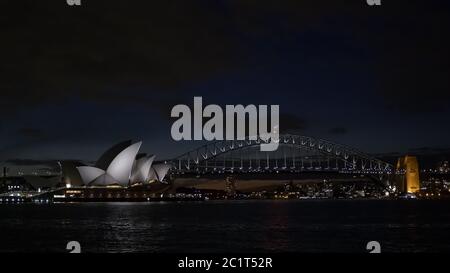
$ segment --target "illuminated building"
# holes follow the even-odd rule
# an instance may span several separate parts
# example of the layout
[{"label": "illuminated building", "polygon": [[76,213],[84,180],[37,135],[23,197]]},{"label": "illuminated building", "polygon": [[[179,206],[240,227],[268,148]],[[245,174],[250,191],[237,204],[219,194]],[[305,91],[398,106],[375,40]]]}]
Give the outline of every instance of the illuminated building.
[{"label": "illuminated building", "polygon": [[408,156],[408,155],[398,159],[397,164],[397,171],[400,175],[400,187],[401,191],[408,193],[415,193],[420,190],[419,174],[419,170],[417,158],[413,156]]},{"label": "illuminated building", "polygon": [[[141,141],[133,144],[129,141],[125,141],[114,146],[108,150],[102,155],[94,166],[75,166],[79,177],[81,177],[81,185],[78,184],[74,186],[113,187],[111,186],[127,187],[139,183],[143,184],[157,181],[162,182],[170,169],[170,165],[165,163],[153,164],[155,156],[137,155],[142,143]],[[64,181],[77,181],[76,176],[73,172],[65,172]],[[68,188],[75,185],[66,182]]]},{"label": "illuminated building", "polygon": [[448,161],[444,161],[440,163],[438,169],[440,173],[448,173],[450,170],[449,163]]}]

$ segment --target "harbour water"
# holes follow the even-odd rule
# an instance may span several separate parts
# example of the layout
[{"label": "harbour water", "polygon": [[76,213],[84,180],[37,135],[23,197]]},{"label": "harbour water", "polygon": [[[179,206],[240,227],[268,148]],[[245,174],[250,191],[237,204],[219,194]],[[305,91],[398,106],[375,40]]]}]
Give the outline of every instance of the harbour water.
[{"label": "harbour water", "polygon": [[450,201],[437,200],[300,200],[268,201],[209,201],[187,202],[111,203],[20,204],[0,204],[0,252],[67,252],[66,247],[68,241],[79,241],[82,252],[127,252],[182,253],[311,252],[367,252],[366,245],[368,241],[379,241],[382,252],[450,252]]}]

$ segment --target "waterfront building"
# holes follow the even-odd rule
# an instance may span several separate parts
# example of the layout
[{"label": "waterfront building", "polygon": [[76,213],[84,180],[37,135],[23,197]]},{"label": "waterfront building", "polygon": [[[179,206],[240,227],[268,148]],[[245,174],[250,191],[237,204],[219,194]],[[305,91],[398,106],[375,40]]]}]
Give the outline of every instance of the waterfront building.
[{"label": "waterfront building", "polygon": [[[136,184],[148,184],[156,181],[163,182],[171,166],[170,164],[162,163],[153,164],[155,157],[154,155],[149,156],[145,154],[138,154],[142,142],[131,143],[131,141],[126,141],[118,144],[107,150],[99,159],[94,166],[71,166],[63,168],[64,173],[64,177],[67,187],[78,186],[107,187],[114,186],[127,187]],[[78,172],[72,170],[75,167]]]}]

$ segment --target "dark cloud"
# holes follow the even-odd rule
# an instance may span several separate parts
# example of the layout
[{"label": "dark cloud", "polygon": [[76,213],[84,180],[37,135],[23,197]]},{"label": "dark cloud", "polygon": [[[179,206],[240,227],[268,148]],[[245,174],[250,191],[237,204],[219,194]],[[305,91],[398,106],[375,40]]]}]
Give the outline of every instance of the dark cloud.
[{"label": "dark cloud", "polygon": [[[367,7],[359,3],[345,5],[335,1],[320,4],[313,1],[232,1],[225,3],[206,1],[187,2],[183,1],[140,1],[136,4],[131,5],[125,1],[118,1],[112,4],[108,1],[91,1],[80,7],[68,7],[64,1],[54,2],[25,1],[3,1],[1,21],[3,38],[1,54],[2,62],[1,72],[4,77],[0,87],[3,94],[0,108],[11,110],[79,97],[84,100],[119,102],[144,102],[158,107],[162,92],[175,92],[176,87],[210,78],[228,71],[247,70],[263,65],[267,66],[280,59],[279,44],[295,47],[298,33],[310,31],[323,32],[324,28],[332,26],[331,18],[346,16],[351,23],[348,29],[342,29],[343,39],[367,39],[368,35],[364,31],[373,15],[367,13]],[[256,39],[274,46],[274,51],[255,61],[252,57],[255,53],[252,43]],[[299,52],[307,62],[327,55],[327,45],[309,45],[321,48],[318,52]]]},{"label": "dark cloud", "polygon": [[330,134],[337,135],[341,135],[346,134],[348,133],[348,129],[343,127],[336,127],[332,128],[328,131]]},{"label": "dark cloud", "polygon": [[183,1],[140,2],[137,6],[122,1],[112,4],[108,1],[92,1],[79,8],[69,8],[64,1],[38,3],[34,1],[24,1],[18,4],[14,1],[6,1],[1,8],[3,42],[1,51],[3,80],[0,87],[3,93],[0,108],[12,110],[22,107],[38,105],[50,101],[58,101],[75,97],[80,97],[85,100],[103,101],[135,102],[144,100],[157,105],[159,97],[153,95],[162,91],[166,92],[181,84],[205,78],[241,64],[242,51],[237,40],[227,27],[227,20],[222,11],[202,1],[190,3]]},{"label": "dark cloud", "polygon": [[17,130],[17,133],[21,136],[23,136],[27,138],[41,139],[47,136],[46,135],[42,130],[41,130],[37,128],[21,128]]},{"label": "dark cloud", "polygon": [[[450,84],[449,41],[446,37],[449,29],[448,3],[437,1],[438,5],[424,5],[419,1],[400,1],[383,5],[381,13],[374,13],[362,3],[343,4],[336,1],[316,3],[309,1],[235,1],[221,4],[209,1],[160,1],[156,2],[140,1],[135,6],[120,0],[112,4],[108,1],[92,1],[76,8],[67,6],[65,2],[3,1],[1,5],[2,45],[1,55],[2,63],[0,70],[3,79],[0,85],[3,97],[0,103],[0,109],[11,111],[30,106],[79,97],[86,100],[119,102],[144,102],[149,105],[158,107],[164,104],[164,96],[160,96],[161,92],[174,92],[177,86],[210,78],[227,71],[249,69],[253,66],[251,41],[255,39],[265,40],[270,44],[295,45],[297,33],[310,31],[323,32],[338,17],[346,17],[347,27],[341,30],[341,39],[362,42],[371,51],[380,56],[373,64],[380,84],[376,91],[382,98],[388,108],[416,112],[442,109],[450,98]],[[317,52],[308,52],[305,61],[327,58],[330,62],[334,57],[327,57],[327,45],[321,44]],[[261,60],[267,66],[280,56],[275,51]],[[434,14],[425,20],[419,20],[424,10]],[[402,20],[398,20],[399,11],[402,15]]]},{"label": "dark cloud", "polygon": [[450,147],[420,147],[414,148],[409,150],[407,154],[417,156],[420,168],[430,168],[435,169],[441,161],[450,159]]},{"label": "dark cloud", "polygon": [[4,161],[4,163],[20,166],[26,166],[45,165],[52,165],[57,164],[57,161],[55,160],[43,160],[25,159],[19,159],[15,158],[17,159],[9,159]]},{"label": "dark cloud", "polygon": [[303,133],[307,128],[308,123],[304,119],[293,114],[287,113],[281,113],[280,116],[280,132],[283,133]]},{"label": "dark cloud", "polygon": [[170,121],[174,121],[177,119],[171,117],[171,112],[173,107],[179,104],[182,104],[190,106],[193,104],[193,98],[180,95],[179,96],[161,99],[161,101],[156,105],[154,107],[161,116],[165,119]]},{"label": "dark cloud", "polygon": [[450,99],[450,76],[450,55],[449,51],[450,43],[448,36],[450,29],[450,5],[448,1],[435,1],[428,3],[421,1],[412,1],[402,6],[396,3],[395,8],[387,9],[383,16],[383,22],[390,30],[382,32],[382,36],[372,35],[375,48],[380,58],[376,64],[376,70],[381,84],[376,88],[389,110],[405,112],[409,114],[429,112],[440,112],[448,110],[448,103]]},{"label": "dark cloud", "polygon": [[448,147],[415,147],[417,148],[412,148],[408,149],[405,151],[395,151],[382,153],[378,154],[374,154],[374,156],[379,157],[398,157],[403,156],[408,154],[411,155],[427,156],[440,155],[450,155],[450,148]]},{"label": "dark cloud", "polygon": [[422,169],[429,169],[427,168],[435,169],[441,161],[450,159],[450,147],[418,147],[416,148],[412,148],[405,152],[392,152],[373,155],[377,158],[395,165],[398,159],[399,158],[405,156],[405,155],[416,156],[418,160],[419,166]]},{"label": "dark cloud", "polygon": [[419,148],[415,148],[409,149],[409,152],[415,154],[443,154],[445,153],[450,154],[450,148],[446,147],[417,147]]}]

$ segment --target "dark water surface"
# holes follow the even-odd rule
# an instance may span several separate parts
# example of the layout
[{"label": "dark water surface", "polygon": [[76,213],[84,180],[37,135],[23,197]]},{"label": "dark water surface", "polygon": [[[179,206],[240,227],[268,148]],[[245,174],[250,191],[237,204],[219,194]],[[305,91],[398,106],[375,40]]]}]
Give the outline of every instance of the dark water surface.
[{"label": "dark water surface", "polygon": [[156,253],[185,252],[193,253],[204,252],[365,252],[366,242],[375,240],[381,243],[382,252],[450,252],[450,201],[413,200],[409,201],[365,200],[358,201],[346,200],[301,200],[299,201],[218,201],[196,202],[120,203],[36,204],[0,205],[0,251],[51,251],[64,252],[68,241],[79,241],[83,252],[152,252]]}]

